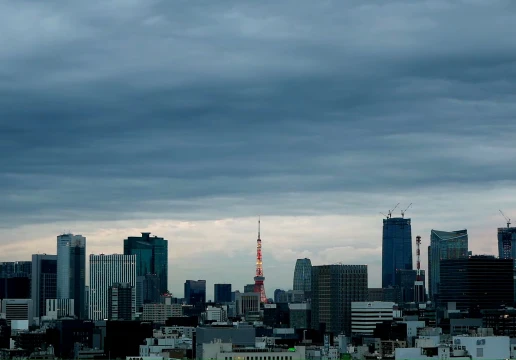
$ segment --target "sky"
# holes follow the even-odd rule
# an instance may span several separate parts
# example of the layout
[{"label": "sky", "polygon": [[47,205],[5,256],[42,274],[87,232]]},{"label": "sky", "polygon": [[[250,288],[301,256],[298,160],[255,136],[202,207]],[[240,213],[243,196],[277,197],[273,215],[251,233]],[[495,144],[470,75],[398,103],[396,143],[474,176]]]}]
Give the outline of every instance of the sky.
[{"label": "sky", "polygon": [[56,236],[66,231],[87,236],[87,253],[123,253],[123,239],[146,231],[169,240],[169,281],[171,293],[182,298],[185,279],[207,279],[209,299],[213,296],[213,283],[225,282],[240,290],[254,279],[258,219],[261,215],[265,285],[269,298],[276,288],[291,289],[295,259],[309,257],[314,265],[339,263],[368,265],[370,287],[380,287],[382,213],[401,203],[395,213],[413,203],[406,216],[412,219],[413,236],[422,235],[422,268],[426,268],[430,230],[468,229],[470,251],[481,254],[497,254],[496,229],[506,225],[499,209],[516,222],[516,146],[513,138],[516,131],[516,2],[509,0],[308,1],[304,0],[224,1],[149,0],[33,1],[1,1],[0,7],[0,261],[28,260],[33,253],[56,253]]}]

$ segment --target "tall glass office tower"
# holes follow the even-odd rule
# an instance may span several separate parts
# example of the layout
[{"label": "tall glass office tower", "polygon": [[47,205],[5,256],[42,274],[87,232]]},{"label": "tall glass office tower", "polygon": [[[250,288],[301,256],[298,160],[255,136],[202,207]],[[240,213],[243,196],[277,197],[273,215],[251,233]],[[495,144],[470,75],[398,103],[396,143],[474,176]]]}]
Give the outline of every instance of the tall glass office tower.
[{"label": "tall glass office tower", "polygon": [[86,238],[82,235],[65,234],[57,236],[57,299],[74,299],[74,314],[80,319],[86,318],[85,295],[86,242]]},{"label": "tall glass office tower", "polygon": [[385,288],[396,285],[396,269],[409,270],[413,269],[411,225],[411,219],[401,218],[389,218],[383,220],[382,258],[382,287]]},{"label": "tall glass office tower", "polygon": [[431,230],[431,234],[429,252],[429,262],[428,266],[429,278],[429,294],[431,300],[436,301],[439,292],[440,276],[440,264],[441,260],[450,259],[460,259],[468,257],[468,237],[467,230],[452,231],[447,231]]},{"label": "tall glass office tower", "polygon": [[155,236],[151,237],[149,233],[143,232],[141,237],[129,237],[124,240],[124,255],[136,255],[137,262],[136,266],[137,272],[137,276],[145,276],[149,274],[156,274],[159,278],[159,290],[162,295],[168,291],[168,241],[163,238]]},{"label": "tall glass office tower", "polygon": [[307,258],[302,259],[297,259],[295,266],[293,282],[293,290],[300,290],[305,292],[305,298],[310,298],[311,292],[311,279],[312,269],[311,260]]}]

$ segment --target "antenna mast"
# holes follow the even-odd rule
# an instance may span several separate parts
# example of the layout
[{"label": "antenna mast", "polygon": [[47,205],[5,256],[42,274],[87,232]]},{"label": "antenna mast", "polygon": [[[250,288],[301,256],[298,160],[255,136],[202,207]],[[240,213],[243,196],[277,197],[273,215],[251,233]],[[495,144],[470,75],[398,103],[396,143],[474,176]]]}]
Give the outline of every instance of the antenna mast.
[{"label": "antenna mast", "polygon": [[267,303],[266,293],[265,295],[264,281],[265,277],[263,275],[262,252],[262,242],[260,234],[260,229],[261,221],[259,216],[258,225],[257,251],[256,262],[256,273],[254,278],[255,284],[254,288],[254,292],[260,293],[260,303]]}]

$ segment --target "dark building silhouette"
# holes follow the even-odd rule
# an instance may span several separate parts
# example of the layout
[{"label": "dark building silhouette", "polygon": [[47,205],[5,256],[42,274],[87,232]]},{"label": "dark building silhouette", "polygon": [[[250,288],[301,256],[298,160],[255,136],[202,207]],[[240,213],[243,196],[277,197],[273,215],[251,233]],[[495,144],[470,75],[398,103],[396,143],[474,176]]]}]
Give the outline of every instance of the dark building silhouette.
[{"label": "dark building silhouette", "polygon": [[148,322],[132,321],[106,321],[106,332],[104,350],[105,354],[109,354],[109,358],[114,359],[124,359],[129,356],[137,356],[140,350],[139,346],[144,343],[145,338],[153,338],[153,332],[152,323]]},{"label": "dark building silhouette", "polygon": [[[124,255],[137,255],[137,276],[144,276],[148,274],[156,274],[159,278],[159,290],[162,295],[168,291],[168,241],[163,238],[155,236],[151,237],[149,232],[143,232],[141,237],[129,237],[124,240]],[[143,298],[144,304],[148,299]]]},{"label": "dark building silhouette", "polygon": [[358,301],[366,301],[368,294],[368,282],[367,265],[323,265],[323,266],[312,266],[312,280],[311,325],[313,329],[331,333],[335,335],[342,333],[346,335],[351,335],[351,302]]},{"label": "dark building silhouette", "polygon": [[31,299],[31,291],[30,287],[31,283],[31,279],[28,277],[13,277],[9,278],[0,278],[0,299]]},{"label": "dark building silhouette", "polygon": [[160,278],[155,274],[148,274],[144,276],[143,287],[143,304],[152,303],[160,303],[160,297],[162,294],[160,290]]},{"label": "dark building silhouette", "polygon": [[39,317],[45,314],[46,300],[49,299],[57,299],[57,255],[35,254],[32,257],[31,296],[34,308],[34,317]]},{"label": "dark building silhouette", "polygon": [[457,309],[462,310],[471,310],[498,309],[503,305],[512,306],[514,302],[513,260],[509,259],[499,259],[492,256],[487,256],[473,256],[463,259],[449,259],[440,261],[440,289],[438,305],[444,307],[449,302],[456,302]]},{"label": "dark building silhouette", "polygon": [[222,303],[231,302],[231,298],[232,286],[231,284],[214,284],[214,302],[217,303]]},{"label": "dark building silhouette", "polygon": [[383,220],[382,256],[382,287],[395,286],[396,274],[396,269],[413,270],[412,246],[411,225],[411,220],[404,218],[393,218],[389,217]]},{"label": "dark building silhouette", "polygon": [[[414,302],[415,298],[414,285],[417,278],[417,270],[411,270],[398,269],[396,272],[396,281],[395,285],[399,290],[399,301],[395,301],[396,303],[400,302],[405,303],[410,302]],[[421,280],[425,283],[425,271],[421,269]]]},{"label": "dark building silhouette", "polygon": [[108,316],[110,320],[132,320],[132,295],[134,290],[129,283],[115,283],[109,287],[108,294]]},{"label": "dark building silhouette", "polygon": [[206,302],[206,280],[186,280],[184,284],[184,297],[187,304],[192,305],[204,305]]},{"label": "dark building silhouette", "polygon": [[289,307],[287,303],[280,303],[278,304],[265,304],[263,311],[263,324],[275,328],[284,328],[289,327],[290,321],[290,314]]},{"label": "dark building silhouette", "polygon": [[95,325],[93,321],[87,321],[67,319],[65,320],[61,320],[56,323],[57,336],[58,340],[53,344],[56,357],[67,359],[74,359],[74,347],[76,343],[82,344],[84,347],[93,348],[93,336]]}]

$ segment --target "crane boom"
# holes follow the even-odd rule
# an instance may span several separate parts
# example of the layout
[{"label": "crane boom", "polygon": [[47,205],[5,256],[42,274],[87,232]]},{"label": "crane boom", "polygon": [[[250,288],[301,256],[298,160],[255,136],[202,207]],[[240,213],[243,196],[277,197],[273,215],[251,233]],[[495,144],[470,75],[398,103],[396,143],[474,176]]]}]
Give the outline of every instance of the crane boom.
[{"label": "crane boom", "polygon": [[407,210],[411,207],[412,203],[410,203],[408,207],[404,210],[401,211],[401,214],[404,219],[404,216]]},{"label": "crane boom", "polygon": [[509,219],[507,216],[501,211],[503,210],[499,210],[499,212],[500,212],[507,222],[507,228],[509,228],[511,223],[510,217]]}]

